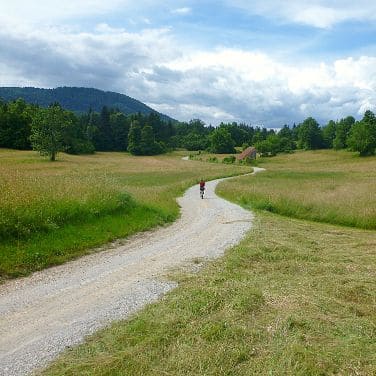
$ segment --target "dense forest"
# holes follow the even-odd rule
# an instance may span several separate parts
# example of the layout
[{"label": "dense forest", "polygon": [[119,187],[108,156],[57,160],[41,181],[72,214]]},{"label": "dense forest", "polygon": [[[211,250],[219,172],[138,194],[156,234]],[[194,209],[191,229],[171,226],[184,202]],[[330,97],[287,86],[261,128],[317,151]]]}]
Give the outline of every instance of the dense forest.
[{"label": "dense forest", "polygon": [[[84,113],[91,109],[98,112],[105,106],[119,109],[121,112],[129,114],[134,113],[139,113],[147,115],[155,111],[143,103],[126,95],[114,92],[104,91],[92,88],[74,87],[60,87],[53,89],[46,89],[30,87],[21,88],[19,87],[0,87],[0,97],[7,102],[18,99],[24,99],[27,103],[36,104],[42,107],[47,107],[52,103],[59,103],[65,109],[78,113]],[[162,120],[174,120],[163,114],[159,114]]]},{"label": "dense forest", "polygon": [[27,103],[22,98],[10,102],[0,101],[0,147],[18,149],[34,149],[54,160],[59,151],[75,154],[92,153],[96,151],[128,151],[135,155],[150,155],[159,154],[177,148],[184,148],[190,150],[206,150],[217,153],[236,153],[235,147],[245,148],[251,145],[255,146],[259,153],[264,156],[272,156],[280,152],[290,152],[296,149],[318,149],[323,148],[346,149],[357,151],[363,156],[375,154],[376,144],[376,117],[371,111],[366,111],[362,120],[356,122],[352,115],[337,121],[331,120],[322,128],[312,116],[297,125],[282,127],[279,132],[245,124],[231,123],[221,123],[218,127],[206,126],[199,118],[186,122],[167,121],[162,119],[158,113],[152,112],[148,114],[127,114],[116,108],[102,107],[100,112],[90,110],[82,115],[72,112],[55,103],[46,108]]}]

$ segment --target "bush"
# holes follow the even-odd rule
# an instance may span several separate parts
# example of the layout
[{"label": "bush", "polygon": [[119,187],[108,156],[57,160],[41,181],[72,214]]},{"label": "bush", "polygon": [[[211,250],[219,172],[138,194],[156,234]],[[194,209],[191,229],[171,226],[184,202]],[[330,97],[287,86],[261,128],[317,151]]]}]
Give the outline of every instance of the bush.
[{"label": "bush", "polygon": [[71,144],[66,148],[66,152],[70,154],[78,155],[81,154],[93,154],[95,151],[94,145],[89,141],[83,140],[72,140]]},{"label": "bush", "polygon": [[207,159],[207,162],[216,163],[218,163],[218,158],[216,157],[211,157]]},{"label": "bush", "polygon": [[236,161],[236,157],[233,155],[226,157],[222,160],[222,163],[228,164],[232,164]]}]

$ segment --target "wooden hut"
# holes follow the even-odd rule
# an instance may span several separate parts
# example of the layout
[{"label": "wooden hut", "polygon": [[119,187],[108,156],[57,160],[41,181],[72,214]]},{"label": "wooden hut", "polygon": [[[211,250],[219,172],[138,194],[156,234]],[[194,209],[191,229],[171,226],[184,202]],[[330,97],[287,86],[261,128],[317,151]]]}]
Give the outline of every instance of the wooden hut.
[{"label": "wooden hut", "polygon": [[237,155],[237,160],[243,160],[248,158],[251,159],[256,159],[257,151],[255,147],[249,146],[251,147],[246,148],[241,154]]}]

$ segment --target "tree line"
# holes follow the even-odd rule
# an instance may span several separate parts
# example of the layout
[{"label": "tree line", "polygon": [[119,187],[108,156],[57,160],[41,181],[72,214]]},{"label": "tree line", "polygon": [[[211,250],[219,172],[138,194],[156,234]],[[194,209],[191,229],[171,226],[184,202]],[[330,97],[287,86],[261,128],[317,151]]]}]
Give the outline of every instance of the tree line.
[{"label": "tree line", "polygon": [[[104,106],[100,113],[91,110],[81,115],[64,109],[57,103],[52,104],[46,109],[33,104],[29,104],[21,99],[17,100],[8,102],[0,101],[0,147],[13,149],[28,150],[34,149],[54,160],[58,152],[63,151],[72,154],[88,154],[97,151],[125,151],[129,149],[133,154],[142,155],[157,154],[162,153],[174,147],[170,138],[176,133],[172,121],[162,121],[157,113],[127,115],[117,109]],[[135,129],[140,129],[140,140],[132,138]]]},{"label": "tree line", "polygon": [[330,120],[323,128],[311,116],[299,124],[291,127],[285,125],[277,132],[266,128],[256,127],[243,123],[221,123],[218,127],[206,126],[204,122],[196,118],[188,122],[175,122],[162,120],[158,113],[142,114],[126,114],[117,109],[104,106],[100,112],[90,110],[82,115],[64,109],[57,103],[52,104],[46,109],[19,99],[7,103],[0,100],[0,147],[25,150],[34,149],[54,160],[59,151],[75,154],[93,153],[97,151],[127,151],[135,155],[149,155],[160,154],[176,148],[184,148],[190,150],[206,150],[216,153],[236,153],[235,147],[245,148],[252,145],[264,156],[271,156],[281,152],[290,152],[296,149],[319,149],[324,148],[343,149],[347,148],[359,152],[361,156],[374,154],[376,150],[376,117],[371,111],[366,111],[363,118],[357,122],[352,115],[337,121]]},{"label": "tree line", "polygon": [[376,151],[376,118],[374,112],[367,110],[360,121],[356,121],[354,117],[350,116],[341,119],[337,121],[330,120],[325,126],[321,127],[315,119],[311,117],[308,118],[301,123],[290,128],[286,125],[276,134],[271,134],[263,140],[254,142],[257,149],[261,154],[268,155],[274,155],[280,152],[287,152],[294,149],[303,149],[307,150],[322,149],[336,149],[334,150],[347,149],[359,152],[360,156],[374,155]]}]

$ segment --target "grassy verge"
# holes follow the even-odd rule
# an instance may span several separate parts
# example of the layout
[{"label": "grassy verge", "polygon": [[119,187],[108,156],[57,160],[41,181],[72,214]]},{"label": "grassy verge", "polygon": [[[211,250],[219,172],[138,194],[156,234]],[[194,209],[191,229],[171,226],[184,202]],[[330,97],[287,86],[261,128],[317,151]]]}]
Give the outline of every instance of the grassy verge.
[{"label": "grassy verge", "polygon": [[256,177],[251,176],[228,181],[220,186],[218,192],[225,197],[238,203],[247,208],[259,209],[291,217],[367,229],[376,229],[376,157],[360,158],[353,153],[329,151],[318,151],[314,152],[299,152],[259,160],[258,165],[268,170]]},{"label": "grassy verge", "polygon": [[40,270],[53,265],[57,265],[97,250],[92,247],[107,243],[119,237],[126,237],[140,231],[144,231],[158,225],[162,225],[171,219],[164,216],[161,212],[148,207],[134,204],[130,208],[106,215],[102,215],[96,218],[85,219],[82,223],[67,224],[51,231],[34,234],[26,240],[8,241],[2,243],[0,256],[1,274],[3,278],[9,278],[27,275],[32,271]]},{"label": "grassy verge", "polygon": [[179,153],[156,157],[134,157],[121,153],[100,153],[90,156],[71,156],[62,154],[57,162],[52,163],[40,158],[36,153],[5,150],[0,150],[0,184],[1,188],[0,203],[0,279],[24,275],[48,266],[61,263],[89,252],[88,248],[100,245],[108,241],[172,221],[180,214],[175,198],[183,193],[185,189],[194,184],[202,177],[208,179],[239,174],[249,171],[247,167],[207,164],[191,161],[182,161]]},{"label": "grassy verge", "polygon": [[180,287],[171,293],[161,302],[153,304],[129,321],[117,323],[89,338],[87,343],[68,351],[42,375],[311,375],[371,375],[376,373],[376,301],[375,278],[376,232],[334,226],[285,218],[272,214],[259,212],[254,228],[240,245],[230,250],[223,259],[211,264],[197,275],[180,275]]}]

